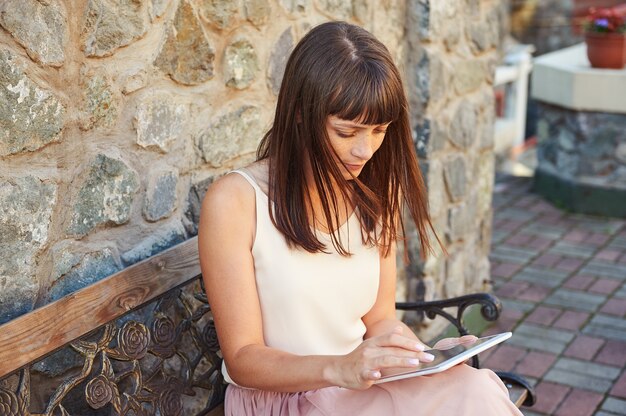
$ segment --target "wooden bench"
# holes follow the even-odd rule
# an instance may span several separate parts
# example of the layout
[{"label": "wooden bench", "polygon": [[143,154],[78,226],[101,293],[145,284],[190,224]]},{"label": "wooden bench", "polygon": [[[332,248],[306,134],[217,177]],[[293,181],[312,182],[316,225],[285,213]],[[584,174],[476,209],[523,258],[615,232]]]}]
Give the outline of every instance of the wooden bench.
[{"label": "wooden bench", "polygon": [[[209,305],[203,290],[198,260],[197,241],[193,238],[81,290],[6,323],[0,326],[0,412],[3,416],[26,415],[150,415],[215,415],[223,414],[223,400],[226,387],[220,372],[222,359]],[[461,334],[467,333],[461,318],[469,305],[480,304],[483,317],[492,321],[498,318],[501,307],[499,301],[489,294],[477,294],[442,301],[399,303],[398,309],[418,311],[432,318],[436,315],[443,316],[456,326]],[[534,393],[503,375],[503,379],[510,388],[512,400],[518,405],[534,403]]]}]

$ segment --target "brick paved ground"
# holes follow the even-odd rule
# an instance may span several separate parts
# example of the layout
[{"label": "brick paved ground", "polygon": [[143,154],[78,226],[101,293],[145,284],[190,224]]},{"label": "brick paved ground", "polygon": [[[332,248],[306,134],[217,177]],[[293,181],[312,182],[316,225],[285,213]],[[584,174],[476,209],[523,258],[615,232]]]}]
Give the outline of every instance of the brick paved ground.
[{"label": "brick paved ground", "polygon": [[504,309],[501,319],[485,332],[492,333],[512,330],[514,334],[511,339],[483,357],[485,366],[493,369],[515,371],[524,375],[535,385],[539,399],[534,407],[522,410],[525,415],[607,416],[612,415],[626,415],[626,221],[613,218],[604,218],[568,213],[554,207],[530,191],[531,179],[508,177],[497,181],[494,194],[494,215],[491,262],[495,292],[502,301]]}]

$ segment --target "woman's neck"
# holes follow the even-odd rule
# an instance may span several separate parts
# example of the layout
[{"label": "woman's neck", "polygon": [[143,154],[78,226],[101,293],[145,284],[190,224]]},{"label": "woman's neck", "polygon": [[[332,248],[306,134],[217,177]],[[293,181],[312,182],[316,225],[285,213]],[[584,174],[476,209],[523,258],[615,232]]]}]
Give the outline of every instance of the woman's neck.
[{"label": "woman's neck", "polygon": [[309,200],[309,210],[308,214],[311,224],[315,224],[315,228],[321,228],[321,231],[328,232],[336,229],[350,217],[354,208],[352,202],[347,199],[344,192],[341,191],[340,186],[331,174],[331,190],[324,193],[333,192],[336,198],[337,203],[336,212],[333,212],[332,200],[332,196],[326,194],[326,200],[328,201],[331,212],[331,224],[330,227],[324,214],[322,199],[320,192],[315,182],[312,169],[308,160],[305,163],[305,176],[306,188]]}]

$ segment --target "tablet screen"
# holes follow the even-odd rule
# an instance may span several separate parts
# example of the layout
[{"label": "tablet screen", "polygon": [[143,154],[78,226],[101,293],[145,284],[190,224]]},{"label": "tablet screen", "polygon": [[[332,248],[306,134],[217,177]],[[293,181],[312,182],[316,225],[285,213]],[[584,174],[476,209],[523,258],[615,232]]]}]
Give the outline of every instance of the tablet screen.
[{"label": "tablet screen", "polygon": [[391,373],[386,372],[381,379],[376,382],[377,383],[411,377],[430,374],[445,370],[455,365],[463,362],[475,355],[509,338],[512,334],[509,332],[479,338],[474,342],[470,344],[458,345],[445,349],[433,349],[425,351],[434,355],[435,359],[431,362],[422,362],[417,369],[397,369]]}]

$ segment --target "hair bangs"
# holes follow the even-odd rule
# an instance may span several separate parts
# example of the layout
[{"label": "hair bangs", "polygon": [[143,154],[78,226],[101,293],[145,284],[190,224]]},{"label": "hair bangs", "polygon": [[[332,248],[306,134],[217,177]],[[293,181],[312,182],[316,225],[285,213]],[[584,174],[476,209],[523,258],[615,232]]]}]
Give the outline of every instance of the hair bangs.
[{"label": "hair bangs", "polygon": [[345,74],[336,76],[342,81],[337,87],[329,104],[329,114],[345,120],[353,120],[366,125],[372,125],[385,124],[397,120],[401,113],[403,105],[401,98],[404,94],[401,82],[394,73],[390,73],[382,63],[361,60],[352,63],[350,70]]}]

